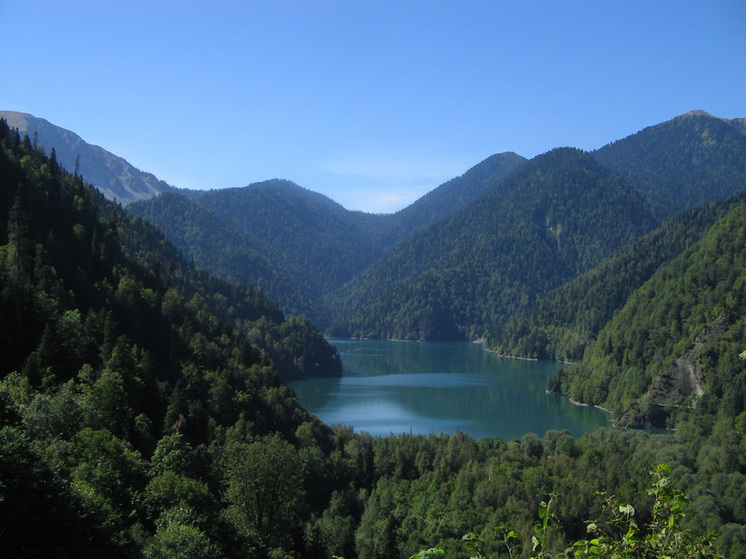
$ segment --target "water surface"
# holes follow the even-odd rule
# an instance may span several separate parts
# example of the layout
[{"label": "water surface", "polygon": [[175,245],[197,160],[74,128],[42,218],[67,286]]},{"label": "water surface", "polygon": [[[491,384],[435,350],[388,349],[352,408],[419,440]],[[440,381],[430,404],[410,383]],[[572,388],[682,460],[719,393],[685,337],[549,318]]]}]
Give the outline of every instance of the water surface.
[{"label": "water surface", "polygon": [[497,437],[507,440],[532,432],[542,437],[548,430],[569,430],[576,438],[601,426],[610,426],[608,415],[598,409],[573,405],[566,397],[546,393],[546,380],[563,366],[559,363],[548,361],[531,361],[503,358],[483,350],[480,345],[466,342],[426,343],[336,339],[330,341],[338,348],[344,368],[344,377],[295,381],[287,385],[296,391],[301,404],[327,424],[341,423],[375,435],[407,433],[420,434],[465,432],[476,438]]}]

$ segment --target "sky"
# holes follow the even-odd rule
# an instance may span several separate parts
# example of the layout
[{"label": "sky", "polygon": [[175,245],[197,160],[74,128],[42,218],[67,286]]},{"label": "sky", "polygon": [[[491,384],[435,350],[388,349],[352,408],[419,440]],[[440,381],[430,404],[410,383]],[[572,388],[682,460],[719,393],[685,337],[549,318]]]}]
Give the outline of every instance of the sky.
[{"label": "sky", "polygon": [[530,158],[562,145],[591,150],[697,108],[723,118],[746,117],[746,1],[660,1],[312,0],[33,0],[0,0],[0,109],[26,112],[72,131],[175,186],[196,189],[238,187],[273,178],[287,179],[331,198],[349,209],[380,213],[394,212],[493,154],[511,151]]}]

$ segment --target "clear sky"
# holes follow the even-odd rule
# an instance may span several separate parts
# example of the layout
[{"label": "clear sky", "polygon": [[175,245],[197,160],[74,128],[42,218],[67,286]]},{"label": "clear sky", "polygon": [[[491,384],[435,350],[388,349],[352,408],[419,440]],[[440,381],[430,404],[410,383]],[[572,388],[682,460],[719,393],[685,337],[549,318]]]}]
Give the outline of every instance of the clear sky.
[{"label": "clear sky", "polygon": [[271,178],[285,178],[330,197],[348,208],[382,213],[397,210],[494,153],[513,151],[529,158],[561,145],[590,150],[696,108],[724,118],[746,117],[746,1],[623,1],[315,0],[210,1],[184,0],[0,0],[0,109],[27,112],[70,130],[176,186],[192,188],[236,187]]}]

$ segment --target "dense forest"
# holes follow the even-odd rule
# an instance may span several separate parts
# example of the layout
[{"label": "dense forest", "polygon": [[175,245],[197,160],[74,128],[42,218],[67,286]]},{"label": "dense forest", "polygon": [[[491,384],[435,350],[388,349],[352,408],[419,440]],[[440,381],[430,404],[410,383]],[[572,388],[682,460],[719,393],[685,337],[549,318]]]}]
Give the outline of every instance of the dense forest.
[{"label": "dense forest", "polygon": [[660,269],[627,299],[626,303],[601,330],[596,341],[590,345],[581,363],[568,369],[557,381],[555,388],[569,394],[577,400],[607,407],[624,425],[635,426],[664,425],[675,426],[677,416],[693,406],[745,421],[746,407],[746,362],[738,357],[745,349],[746,313],[746,203],[741,199],[728,213],[714,224],[703,238]]},{"label": "dense forest", "polygon": [[[524,164],[494,189],[450,218],[417,234],[397,247],[329,298],[331,308],[340,309],[331,328],[336,335],[423,340],[482,338],[488,327],[497,317],[527,308],[539,295],[568,281],[636,237],[651,230],[656,225],[640,195],[595,161],[591,156],[576,149],[560,148],[539,156]],[[358,309],[351,317],[345,309]]]},{"label": "dense forest", "polygon": [[[326,426],[305,411],[280,379],[340,372],[339,357],[307,319],[286,316],[262,291],[199,270],[147,222],[110,202],[78,176],[61,169],[55,158],[0,121],[0,449],[0,552],[5,557],[24,557],[271,558],[542,557],[589,556],[746,558],[746,408],[743,307],[746,205],[738,198],[689,213],[638,239],[638,248],[655,252],[641,259],[626,305],[613,300],[610,322],[600,327],[607,310],[590,301],[594,318],[585,323],[580,310],[569,324],[587,335],[586,361],[561,373],[554,386],[580,399],[607,406],[631,425],[653,419],[675,429],[666,434],[604,428],[577,440],[566,432],[530,433],[514,440],[473,439],[465,434],[373,437],[344,426]],[[570,280],[600,261],[599,270],[635,267],[624,251],[602,260],[656,226],[641,196],[582,152],[562,149],[523,165],[503,187],[518,186],[529,208],[509,215],[526,220],[527,247],[550,247],[541,253],[562,263]],[[549,170],[564,180],[551,204],[541,204],[542,176]],[[596,245],[587,243],[610,213],[621,219],[619,231],[602,229]],[[475,213],[499,201],[480,198],[465,210]],[[582,195],[576,210],[562,199],[570,192]],[[541,292],[561,287],[540,275]]]},{"label": "dense forest", "polygon": [[582,360],[587,345],[596,338],[599,332],[634,292],[639,288],[661,267],[698,241],[706,234],[716,221],[744,199],[744,193],[731,198],[687,211],[661,225],[650,233],[634,240],[596,266],[543,296],[525,312],[502,316],[493,324],[485,341],[486,346],[503,355],[574,362]]},{"label": "dense forest", "polygon": [[224,277],[263,288],[288,314],[304,314],[321,327],[330,323],[332,311],[323,298],[354,278],[391,249],[417,232],[444,220],[499,185],[501,180],[526,160],[513,153],[495,155],[435,189],[410,206],[394,214],[371,214],[349,211],[326,197],[303,188],[288,181],[274,180],[252,184],[247,187],[215,191],[168,194],[129,205],[126,210],[146,218],[155,225],[196,264]]},{"label": "dense forest", "polygon": [[[512,152],[494,155],[392,215],[377,215],[349,212],[331,200],[286,181],[268,181],[241,188],[190,194],[192,208],[168,196],[130,204],[129,209],[153,222],[194,262],[222,276],[264,288],[289,314],[304,314],[329,335],[417,340],[489,339],[498,351],[530,357],[542,353],[543,339],[531,340],[523,325],[545,312],[532,307],[548,293],[587,271],[628,242],[682,213],[739,193],[746,181],[746,128],[741,120],[720,119],[698,110],[640,131],[587,154],[572,149],[554,150],[529,162]],[[577,359],[586,341],[571,342],[574,333],[566,333],[562,358]],[[612,306],[632,291],[631,285],[617,296]],[[567,324],[545,324],[559,333]],[[651,259],[646,270],[662,263]]]},{"label": "dense forest", "polygon": [[715,117],[703,111],[692,111],[669,121],[645,129],[624,139],[614,142],[594,152],[593,157],[637,188],[649,202],[658,218],[668,219],[686,210],[727,197],[742,190],[746,180],[746,127],[743,119],[728,120]]}]

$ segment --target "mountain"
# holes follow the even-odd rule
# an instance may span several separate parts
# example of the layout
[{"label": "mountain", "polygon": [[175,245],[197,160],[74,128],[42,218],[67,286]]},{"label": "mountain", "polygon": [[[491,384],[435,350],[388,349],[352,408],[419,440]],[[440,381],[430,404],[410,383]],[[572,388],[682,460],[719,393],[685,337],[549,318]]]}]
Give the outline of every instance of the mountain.
[{"label": "mountain", "polygon": [[48,154],[54,149],[58,163],[69,172],[79,174],[89,183],[93,184],[110,200],[115,200],[125,205],[136,200],[147,199],[164,192],[174,191],[176,189],[153,175],[139,170],[122,158],[115,155],[98,146],[88,144],[76,134],[52,124],[42,118],[38,118],[28,114],[10,111],[0,111],[0,118],[5,119],[9,126],[18,130],[21,135],[28,135],[34,142],[43,147]]},{"label": "mountain", "polygon": [[279,267],[277,263],[253,248],[254,240],[247,232],[234,226],[219,214],[202,204],[179,193],[166,193],[150,200],[135,202],[128,206],[127,210],[146,219],[160,229],[165,235],[182,253],[184,258],[227,279],[245,284],[260,289],[279,304],[282,309],[290,314],[312,316],[314,311],[313,298],[300,287],[300,283]]},{"label": "mountain", "polygon": [[354,336],[415,339],[479,338],[497,317],[526,308],[540,295],[570,280],[637,236],[651,230],[656,223],[640,195],[587,154],[575,149],[563,148],[550,151],[524,164],[489,192],[451,218],[424,230],[402,243],[328,299],[328,307],[341,310],[336,317],[334,333]]},{"label": "mountain", "polygon": [[640,191],[652,205],[658,219],[667,219],[685,210],[724,198],[746,189],[746,130],[743,119],[729,120],[715,117],[703,111],[692,111],[661,124],[649,127],[628,137],[610,144],[594,152],[594,157]]},{"label": "mountain", "polygon": [[219,215],[238,230],[244,232],[258,250],[271,258],[296,279],[302,287],[317,295],[352,278],[381,254],[380,248],[356,227],[353,213],[327,197],[303,188],[289,181],[274,180],[253,184],[247,187],[211,191],[198,200],[202,205]]},{"label": "mountain", "polygon": [[[220,279],[179,258],[178,250],[144,219],[126,212],[0,122],[0,521],[0,553],[4,557],[218,558],[331,557],[519,556],[537,552],[544,556],[623,554],[650,557],[743,557],[746,520],[743,497],[746,486],[744,344],[746,212],[742,201],[711,227],[709,233],[634,294],[612,321],[624,318],[597,348],[622,361],[606,384],[603,369],[589,387],[612,396],[627,391],[644,412],[668,406],[677,431],[666,435],[602,428],[576,441],[564,430],[506,440],[490,438],[475,441],[463,433],[372,437],[346,426],[327,427],[303,409],[278,379],[283,370],[304,374],[339,370],[338,356],[306,320],[286,317],[258,290]],[[570,241],[599,236],[599,244],[613,244],[614,235],[603,227],[606,212],[624,209],[625,185],[576,150],[558,150],[526,164],[526,173],[497,186],[467,209],[471,218],[487,199],[506,218],[524,219],[529,244],[505,236],[530,256],[540,248],[542,230],[571,267]],[[636,364],[659,360],[662,373],[647,386]],[[571,388],[584,382],[582,369],[570,370],[558,382]],[[633,399],[624,414],[641,420]],[[562,203],[541,193],[566,196],[577,204]],[[618,225],[634,232],[622,210]],[[591,261],[601,246],[590,246],[584,254]],[[587,212],[591,231],[582,231],[582,216]],[[450,241],[446,249],[463,250]]]},{"label": "mountain", "polygon": [[[561,344],[563,357],[576,359],[589,339],[568,323],[539,324],[542,314],[525,315],[536,300],[594,265],[622,242],[683,211],[742,191],[746,180],[746,126],[743,119],[725,120],[696,110],[643,130],[589,154],[601,166],[581,177],[548,174],[546,180],[528,179],[534,186],[542,181],[544,191],[527,200],[532,187],[516,187],[516,178],[528,162],[512,152],[494,155],[394,214],[380,215],[349,211],[328,198],[285,180],[266,181],[239,188],[206,192],[173,191],[161,199],[151,197],[152,189],[128,209],[157,225],[189,259],[227,278],[259,287],[291,315],[305,315],[321,327],[336,334],[419,339],[479,338],[486,335],[502,352],[551,356]],[[635,200],[631,206],[641,219],[635,232],[623,229],[613,243],[610,237],[594,238],[580,218],[573,224],[586,232],[576,235],[550,222],[537,226],[540,210],[529,216],[524,205],[571,209],[581,195],[551,181],[620,183]],[[587,221],[606,232],[609,223],[592,221],[603,211],[588,208]],[[599,330],[603,313],[594,317],[593,331]],[[77,146],[88,145],[68,131]],[[613,202],[625,221],[630,215]],[[46,123],[20,114],[21,120]],[[554,237],[555,248],[550,248],[546,236]],[[507,246],[495,248],[498,236]],[[680,239],[693,239],[688,229]],[[481,205],[479,212],[461,214]],[[561,328],[550,334],[545,329]]]},{"label": "mountain", "polygon": [[320,323],[328,323],[328,312],[320,304],[321,297],[354,278],[393,246],[420,230],[445,219],[495,186],[525,160],[515,153],[496,154],[475,166],[461,176],[441,185],[403,210],[387,215],[350,211],[326,197],[303,188],[289,181],[271,180],[239,188],[190,193],[191,200],[171,194],[129,205],[128,211],[145,217],[164,232],[194,262],[223,276],[261,287],[289,313],[306,315]]},{"label": "mountain", "polygon": [[543,296],[527,312],[505,317],[490,328],[485,343],[486,347],[503,355],[577,362],[581,360],[588,344],[594,340],[616,311],[622,308],[632,293],[650,279],[659,268],[680,254],[708,233],[713,224],[746,198],[746,194],[742,193],[731,198],[687,211],[661,225],[650,233],[634,240],[596,266]]},{"label": "mountain", "polygon": [[385,216],[371,216],[377,218],[366,222],[361,220],[361,225],[369,235],[377,239],[383,250],[387,250],[401,241],[410,237],[416,232],[446,219],[494,188],[507,176],[525,162],[525,158],[512,152],[508,152],[493,155],[469,169],[462,175],[446,182],[426,194],[407,207],[393,214]]},{"label": "mountain", "polygon": [[[251,458],[244,441],[262,442],[255,451],[276,461],[265,469],[275,479],[283,479],[282,464],[307,471],[290,441],[298,434],[318,456],[322,445],[330,445],[331,430],[309,414],[280,382],[280,376],[340,375],[340,356],[306,320],[284,317],[277,305],[252,288],[222,280],[179,259],[177,250],[155,229],[140,217],[130,216],[78,176],[70,174],[0,119],[0,426],[0,550],[4,557],[162,557],[173,544],[180,555],[188,541],[206,543],[194,557],[218,557],[213,539],[227,548],[241,548],[231,556],[255,556],[256,547],[245,542],[220,511],[222,490],[207,485],[216,480],[209,455],[220,446],[235,465]],[[317,496],[329,498],[325,488],[296,504],[302,510]],[[175,532],[189,534],[180,543],[162,542]],[[286,492],[271,499],[275,503],[291,497]],[[282,515],[284,531],[290,517]],[[319,473],[324,465],[308,469]],[[277,531],[274,523],[265,532]]]},{"label": "mountain", "polygon": [[[319,333],[302,320],[286,319],[277,304],[253,288],[223,281],[184,262],[174,247],[158,231],[140,217],[124,214],[118,205],[105,201],[101,194],[59,167],[52,158],[45,158],[40,147],[34,148],[27,136],[24,141],[0,119],[0,137],[8,149],[0,154],[3,169],[0,202],[0,228],[7,236],[10,263],[6,269],[4,299],[0,315],[2,319],[3,359],[0,376],[24,366],[43,332],[50,327],[50,336],[63,336],[57,313],[74,312],[84,318],[91,313],[110,314],[119,327],[110,326],[109,336],[123,336],[163,360],[154,362],[167,378],[180,366],[169,353],[174,332],[168,332],[170,313],[174,313],[186,329],[181,335],[196,334],[207,362],[219,349],[212,338],[219,335],[218,321],[237,322],[222,333],[248,337],[248,330],[257,329],[251,336],[257,353],[265,354],[283,376],[296,378],[324,372],[337,376],[341,371],[338,358]],[[310,341],[315,337],[316,358],[305,367],[305,355],[281,349],[299,334]],[[29,318],[23,327],[12,326],[6,319],[20,314]],[[187,326],[193,311],[204,324]],[[49,355],[51,370],[61,366]],[[31,166],[39,184],[29,179]]]},{"label": "mountain", "polygon": [[744,350],[744,330],[746,326],[746,267],[746,201],[741,200],[730,212],[716,222],[702,239],[659,270],[627,299],[625,304],[602,329],[581,363],[566,370],[555,381],[553,388],[569,395],[577,401],[609,408],[619,424],[626,426],[671,426],[681,416],[696,408],[701,412],[736,417],[743,411],[746,400],[746,362],[738,357]]}]

